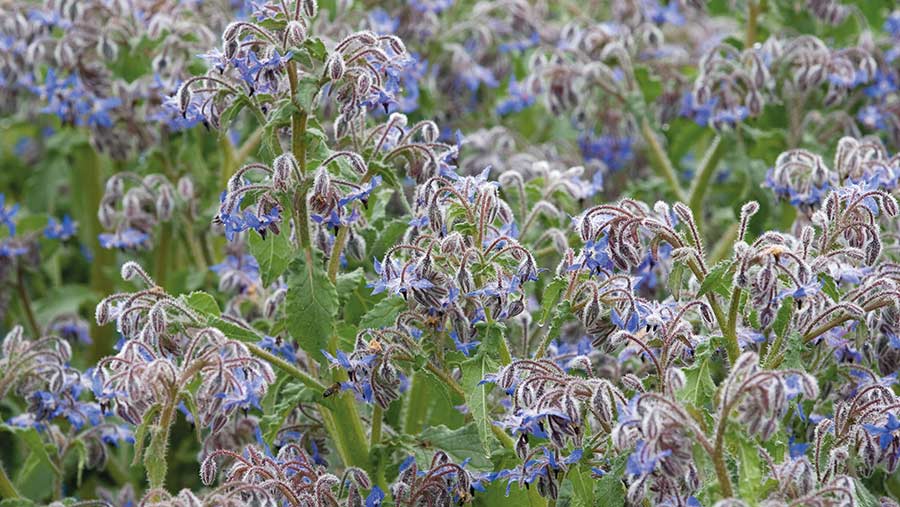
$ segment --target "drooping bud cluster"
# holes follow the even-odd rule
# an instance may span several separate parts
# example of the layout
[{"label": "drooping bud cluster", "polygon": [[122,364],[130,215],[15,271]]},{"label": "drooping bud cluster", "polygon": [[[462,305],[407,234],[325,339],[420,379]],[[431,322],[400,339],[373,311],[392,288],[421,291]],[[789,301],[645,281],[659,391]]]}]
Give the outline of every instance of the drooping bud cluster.
[{"label": "drooping bud cluster", "polygon": [[[604,379],[593,377],[584,378],[568,373],[554,362],[546,359],[536,361],[528,360],[515,361],[502,369],[495,375],[489,375],[484,381],[495,383],[512,397],[510,412],[498,422],[499,426],[518,434],[516,453],[523,461],[532,450],[529,446],[530,439],[546,438],[555,449],[564,449],[569,442],[580,447],[585,426],[590,419],[585,416],[590,413],[599,423],[598,427],[608,432],[613,422],[615,406],[626,401],[620,390]],[[590,364],[582,366],[590,373]]]},{"label": "drooping bud cluster", "polygon": [[[269,363],[253,357],[243,343],[227,338],[219,329],[205,326],[202,318],[182,299],[172,297],[154,283],[138,264],[130,262],[123,265],[122,274],[125,280],[141,279],[149,288],[133,293],[114,294],[101,301],[96,312],[98,324],[102,325],[115,320],[118,331],[126,338],[117,355],[102,359],[98,364],[95,394],[98,398],[115,402],[117,415],[134,424],[139,424],[147,413],[155,407],[174,407],[184,396],[189,396],[198,413],[192,414],[199,425],[211,427],[214,432],[221,428],[235,410],[257,407],[269,384],[274,383],[274,374]],[[202,380],[195,393],[186,390],[196,378]]]},{"label": "drooping bud cluster", "polygon": [[363,492],[373,487],[366,472],[357,468],[349,468],[345,470],[343,479],[329,473],[316,464],[302,448],[295,444],[289,444],[282,447],[275,456],[255,446],[246,446],[242,454],[226,449],[220,449],[210,454],[201,465],[200,478],[205,485],[212,486],[215,482],[222,459],[232,462],[223,473],[221,484],[213,493],[217,496],[242,500],[244,506],[250,501],[296,506],[317,505],[359,506],[384,496],[376,486],[366,499]]},{"label": "drooping bud cluster", "polygon": [[152,245],[152,235],[159,224],[172,221],[177,213],[182,213],[190,222],[196,215],[197,202],[193,190],[193,184],[189,175],[182,178],[175,187],[163,174],[152,174],[142,177],[130,172],[122,172],[113,176],[107,181],[98,212],[98,217],[101,225],[110,232],[100,234],[99,238],[101,247],[111,249],[131,250],[146,249]]},{"label": "drooping bud cluster", "polygon": [[391,487],[391,492],[398,505],[411,507],[424,504],[437,505],[464,504],[471,500],[471,491],[473,480],[469,472],[455,462],[443,451],[438,451],[434,454],[429,468],[421,471],[414,459],[409,460],[401,466],[400,473],[395,483]]},{"label": "drooping bud cluster", "polygon": [[[0,73],[3,77],[0,93],[20,104],[18,109],[29,109],[28,104],[36,103],[34,109],[57,116],[64,123],[90,130],[92,145],[120,161],[161,141],[159,123],[163,123],[171,130],[179,130],[187,126],[172,119],[163,104],[165,97],[189,74],[188,68],[193,58],[214,40],[212,29],[224,23],[223,15],[231,16],[212,2],[191,6],[175,1],[146,1],[109,3],[97,0],[80,1],[54,0],[38,4],[18,1],[3,3],[0,30],[11,41],[0,56]],[[121,62],[133,58],[146,41],[153,41],[155,49],[149,68],[137,75],[132,68],[126,72]]]},{"label": "drooping bud cluster", "polygon": [[467,354],[474,343],[475,325],[487,319],[501,320],[513,318],[525,310],[520,288],[525,283],[537,279],[538,269],[532,253],[518,243],[514,217],[507,203],[500,198],[496,184],[487,180],[489,169],[476,177],[456,177],[455,181],[439,176],[428,179],[417,191],[414,217],[402,243],[388,250],[382,260],[376,260],[375,269],[380,278],[373,284],[374,292],[384,292],[405,298],[411,311],[405,324],[437,332],[448,331],[458,350]]}]

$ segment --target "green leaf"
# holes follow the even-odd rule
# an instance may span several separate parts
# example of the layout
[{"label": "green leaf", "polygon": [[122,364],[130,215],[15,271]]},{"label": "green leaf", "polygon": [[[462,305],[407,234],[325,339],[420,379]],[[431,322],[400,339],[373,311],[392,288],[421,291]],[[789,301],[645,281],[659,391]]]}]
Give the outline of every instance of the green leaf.
[{"label": "green leaf", "polygon": [[855,505],[862,507],[879,507],[883,504],[872,494],[858,478],[854,478],[854,488],[853,495],[856,501]]},{"label": "green leaf", "polygon": [[149,444],[145,452],[143,461],[148,481],[152,485],[160,485],[164,484],[168,468],[167,463],[168,441],[167,443],[168,429],[155,425],[150,427],[151,436]]},{"label": "green leaf", "polygon": [[5,499],[0,502],[0,507],[35,507],[37,504],[30,500],[22,498],[17,498],[13,499]]},{"label": "green leaf", "polygon": [[309,112],[315,110],[315,99],[321,87],[318,79],[308,76],[306,76],[299,79],[297,85],[297,91],[294,97],[297,104],[305,111]]},{"label": "green leaf", "polygon": [[327,49],[322,39],[315,37],[309,37],[303,42],[303,46],[311,57],[320,62],[324,62],[328,55]]},{"label": "green leaf", "polygon": [[836,282],[833,278],[829,276],[824,274],[819,274],[819,280],[823,282],[822,292],[829,296],[833,301],[838,302],[840,299],[840,294]]},{"label": "green leaf", "polygon": [[675,263],[669,273],[667,283],[668,288],[675,300],[679,300],[683,289],[684,276],[687,270],[685,263]]},{"label": "green leaf", "polygon": [[563,301],[553,309],[553,317],[550,323],[545,340],[545,343],[549,343],[560,335],[562,327],[571,315],[571,305],[569,301]]},{"label": "green leaf", "polygon": [[94,303],[99,299],[96,293],[86,286],[80,285],[66,285],[59,287],[55,287],[51,289],[41,298],[35,302],[34,308],[38,322],[48,322],[58,315],[69,313],[79,313],[79,309],[86,305]]},{"label": "green leaf", "polygon": [[730,431],[728,435],[728,441],[734,444],[733,452],[738,463],[738,489],[741,498],[764,498],[762,491],[764,487],[764,466],[757,449],[755,442],[740,431]]},{"label": "green leaf", "polygon": [[603,499],[603,503],[604,507],[621,507],[625,505],[626,493],[622,478],[625,471],[628,455],[623,453],[618,455],[613,459],[610,467],[606,474],[598,480],[594,490],[597,499]]},{"label": "green leaf", "polygon": [[577,466],[570,469],[567,475],[568,480],[572,483],[574,498],[573,505],[579,507],[592,507],[595,503],[595,499],[594,490],[597,483],[591,476],[591,471],[585,467],[581,466]]},{"label": "green leaf", "polygon": [[395,244],[403,235],[408,228],[408,219],[394,219],[383,224],[377,228],[370,228],[370,234],[367,234],[367,241],[371,246],[368,253],[370,258],[374,258],[382,260],[387,250]]},{"label": "green leaf", "polygon": [[803,369],[807,366],[803,364],[802,353],[804,349],[803,336],[797,332],[792,332],[787,337],[787,342],[782,367],[786,369]]},{"label": "green leaf", "polygon": [[358,268],[350,272],[344,273],[338,273],[336,281],[336,287],[338,294],[342,301],[346,300],[349,296],[365,278],[365,274],[363,268]]},{"label": "green leaf", "polygon": [[412,385],[406,397],[404,428],[407,433],[415,434],[421,430],[430,409],[434,404],[440,404],[439,410],[454,406],[447,384],[425,368],[414,368],[414,374],[412,380]]},{"label": "green leaf", "polygon": [[362,316],[359,325],[360,329],[376,329],[393,326],[395,323],[397,315],[406,308],[406,303],[400,298],[392,297],[388,297],[375,304],[369,312]]},{"label": "green leaf", "polygon": [[474,423],[477,429],[482,448],[485,455],[489,455],[495,446],[495,439],[492,434],[491,429],[492,422],[490,418],[487,397],[494,384],[487,383],[479,385],[487,374],[496,372],[498,366],[487,354],[483,346],[474,357],[464,362],[460,366],[462,373],[461,386],[466,395],[466,404],[474,419]]},{"label": "green leaf", "polygon": [[789,296],[784,298],[774,320],[773,326],[773,330],[777,336],[783,338],[792,318],[795,307],[793,297]]},{"label": "green leaf", "polygon": [[491,462],[484,453],[478,429],[473,422],[455,430],[452,430],[443,425],[426,428],[418,437],[419,445],[415,446],[415,455],[418,462],[430,462],[434,449],[441,449],[457,462],[470,459],[470,465],[477,469],[491,468]]},{"label": "green leaf", "polygon": [[200,420],[200,414],[194,397],[192,393],[184,389],[181,393],[181,397],[189,413],[195,422],[194,427],[197,442],[202,444],[203,440],[200,425],[195,423]]},{"label": "green leaf", "polygon": [[187,306],[204,316],[216,316],[220,315],[220,310],[217,302],[214,297],[207,293],[202,291],[196,291],[189,294],[180,296],[181,298]]},{"label": "green leaf", "polygon": [[280,153],[281,150],[278,138],[278,129],[291,123],[291,115],[297,110],[291,100],[285,98],[274,104],[273,110],[269,114],[265,125],[263,131],[261,146],[267,157],[273,158]]},{"label": "green leaf", "polygon": [[686,379],[685,386],[677,393],[677,397],[681,400],[690,403],[695,409],[702,409],[711,404],[716,390],[716,385],[712,378],[710,366],[709,348],[707,346],[703,348],[698,347],[695,357],[694,363],[689,367],[683,369]]},{"label": "green leaf", "polygon": [[161,404],[154,404],[146,411],[140,425],[138,425],[134,433],[134,437],[135,441],[134,446],[134,454],[132,462],[132,466],[137,466],[141,461],[144,445],[148,431],[154,420],[161,409]]},{"label": "green leaf", "polygon": [[273,444],[278,433],[284,424],[286,419],[297,407],[301,403],[311,403],[319,400],[320,395],[316,392],[307,388],[303,383],[288,380],[284,386],[280,389],[278,400],[272,410],[267,411],[266,415],[261,418],[260,422],[260,426],[265,442],[271,445]]},{"label": "green leaf", "polygon": [[292,337],[299,343],[301,348],[314,357],[321,357],[321,350],[327,348],[328,342],[334,330],[334,320],[338,307],[338,298],[336,289],[329,279],[317,255],[299,257],[292,262],[288,272],[287,283],[289,288],[286,297],[287,328]]},{"label": "green leaf", "polygon": [[57,448],[51,444],[45,444],[37,430],[31,426],[26,428],[4,424],[0,424],[0,431],[5,431],[13,434],[19,440],[26,444],[30,452],[25,462],[17,472],[17,480],[20,481],[30,475],[39,464],[47,464],[55,473],[56,469],[52,462],[48,451],[55,453]]},{"label": "green leaf", "polygon": [[698,297],[703,296],[712,291],[713,291],[725,297],[729,297],[731,281],[730,274],[733,263],[729,260],[723,260],[718,263],[709,271],[704,279],[701,283],[698,293]]},{"label": "green leaf", "polygon": [[219,128],[220,132],[226,135],[229,131],[231,124],[240,112],[248,103],[246,100],[235,100],[223,111],[219,118]]},{"label": "green leaf", "polygon": [[260,275],[264,286],[268,287],[272,283],[283,273],[290,263],[293,257],[293,250],[288,234],[270,234],[264,239],[258,234],[248,234],[248,242],[250,252],[259,264]]},{"label": "green leaf", "polygon": [[541,303],[542,309],[540,318],[538,322],[539,327],[545,325],[552,312],[557,306],[557,302],[562,292],[568,286],[568,280],[563,277],[556,277],[548,284],[544,290]]}]

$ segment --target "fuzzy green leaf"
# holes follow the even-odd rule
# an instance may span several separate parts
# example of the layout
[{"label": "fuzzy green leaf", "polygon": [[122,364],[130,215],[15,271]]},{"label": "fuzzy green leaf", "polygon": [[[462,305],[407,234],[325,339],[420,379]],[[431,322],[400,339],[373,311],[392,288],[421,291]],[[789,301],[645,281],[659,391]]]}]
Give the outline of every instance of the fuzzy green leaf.
[{"label": "fuzzy green leaf", "polygon": [[338,307],[338,298],[336,289],[329,279],[317,256],[310,259],[302,255],[292,262],[289,269],[287,283],[289,287],[286,298],[287,329],[293,338],[297,340],[301,348],[314,357],[321,357],[320,350],[325,349],[334,330],[334,320]]},{"label": "fuzzy green leaf", "polygon": [[698,297],[703,296],[712,291],[717,293],[725,297],[729,296],[729,291],[731,279],[730,277],[732,265],[732,261],[726,260],[718,263],[710,269],[700,286],[698,293]]},{"label": "fuzzy green leaf", "polygon": [[287,234],[268,234],[264,240],[259,234],[248,234],[248,241],[250,252],[258,262],[261,279],[264,286],[268,286],[273,282],[283,273],[290,263],[293,257],[293,251],[290,240]]},{"label": "fuzzy green leaf", "polygon": [[495,439],[492,434],[491,429],[492,422],[489,414],[488,395],[494,384],[487,383],[479,385],[484,377],[489,373],[497,372],[498,365],[489,357],[482,346],[476,356],[462,363],[460,367],[462,372],[461,386],[466,395],[466,403],[471,414],[472,414],[484,454],[488,456],[495,446]]},{"label": "fuzzy green leaf", "polygon": [[402,310],[406,308],[406,304],[401,298],[393,297],[388,297],[375,304],[361,319],[359,325],[360,329],[376,329],[393,326],[397,316]]},{"label": "fuzzy green leaf", "polygon": [[470,465],[477,469],[483,469],[491,466],[491,462],[484,453],[478,430],[474,422],[460,428],[452,430],[443,425],[427,427],[418,437],[419,443],[415,448],[416,459],[420,462],[429,462],[433,454],[433,449],[441,449],[457,462],[470,459]]},{"label": "fuzzy green leaf", "polygon": [[548,284],[544,290],[541,305],[542,308],[538,325],[541,326],[545,325],[553,310],[557,307],[557,303],[562,292],[566,287],[568,283],[567,279],[563,277],[557,277]]}]

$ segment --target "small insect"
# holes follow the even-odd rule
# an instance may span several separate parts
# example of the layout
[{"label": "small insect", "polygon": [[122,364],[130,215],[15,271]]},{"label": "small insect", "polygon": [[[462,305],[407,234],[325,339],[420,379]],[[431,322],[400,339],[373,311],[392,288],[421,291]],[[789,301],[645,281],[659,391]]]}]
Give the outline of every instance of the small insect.
[{"label": "small insect", "polygon": [[323,398],[327,398],[334,395],[338,392],[340,391],[341,385],[341,384],[336,382],[327,388],[323,393]]}]

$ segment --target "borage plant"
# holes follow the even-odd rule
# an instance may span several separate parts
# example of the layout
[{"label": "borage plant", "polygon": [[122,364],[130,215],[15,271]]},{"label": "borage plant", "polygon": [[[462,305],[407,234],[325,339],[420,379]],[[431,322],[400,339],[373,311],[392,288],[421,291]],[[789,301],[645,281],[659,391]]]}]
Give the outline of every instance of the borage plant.
[{"label": "borage plant", "polygon": [[877,3],[808,2],[803,10],[788,2],[638,2],[388,1],[376,8],[344,2],[278,0],[258,2],[14,2],[2,7],[0,77],[5,126],[0,156],[11,169],[0,176],[0,309],[5,331],[1,353],[0,506],[65,505],[223,506],[448,505],[896,506],[900,495],[900,265],[897,48],[900,15]]}]

